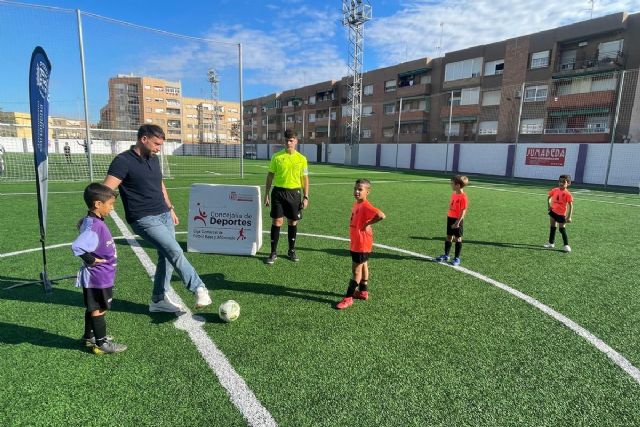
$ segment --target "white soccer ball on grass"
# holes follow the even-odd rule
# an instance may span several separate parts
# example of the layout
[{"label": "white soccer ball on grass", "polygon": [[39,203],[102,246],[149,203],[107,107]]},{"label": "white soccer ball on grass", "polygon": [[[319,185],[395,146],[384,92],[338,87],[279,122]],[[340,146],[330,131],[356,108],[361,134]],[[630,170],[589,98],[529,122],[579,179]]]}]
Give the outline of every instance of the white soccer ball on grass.
[{"label": "white soccer ball on grass", "polygon": [[232,300],[224,301],[219,307],[219,311],[218,312],[221,319],[226,322],[230,322],[234,321],[239,317],[240,313],[240,305],[236,301]]}]

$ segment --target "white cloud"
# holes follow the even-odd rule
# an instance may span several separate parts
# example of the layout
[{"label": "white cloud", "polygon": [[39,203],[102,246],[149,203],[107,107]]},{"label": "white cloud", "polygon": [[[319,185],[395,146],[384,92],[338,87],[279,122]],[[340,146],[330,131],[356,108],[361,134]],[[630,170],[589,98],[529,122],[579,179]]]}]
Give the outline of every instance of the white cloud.
[{"label": "white cloud", "polygon": [[[539,2],[524,0],[445,0],[438,2],[423,0],[418,0],[404,4],[401,10],[391,16],[374,18],[364,33],[368,43],[378,60],[378,67],[427,56],[434,57],[438,56],[438,47],[441,33],[440,22],[444,23],[441,52],[439,56],[443,56],[444,52],[453,51],[537,32],[580,21],[590,19],[590,2],[585,0],[571,0]],[[593,18],[622,11],[632,12],[640,10],[640,0],[601,0],[594,3]]]}]

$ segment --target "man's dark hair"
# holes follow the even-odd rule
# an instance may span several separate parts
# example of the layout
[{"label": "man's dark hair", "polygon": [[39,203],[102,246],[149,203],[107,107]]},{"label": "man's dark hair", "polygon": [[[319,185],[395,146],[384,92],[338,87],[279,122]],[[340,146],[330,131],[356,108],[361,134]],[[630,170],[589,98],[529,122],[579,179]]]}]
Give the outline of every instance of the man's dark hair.
[{"label": "man's dark hair", "polygon": [[117,198],[117,192],[107,186],[100,183],[91,183],[85,188],[83,196],[86,204],[89,209],[92,210],[94,209],[94,202],[99,201],[103,202],[103,203],[112,198]]},{"label": "man's dark hair", "polygon": [[296,138],[298,137],[298,135],[296,131],[292,129],[286,129],[284,133],[284,137],[285,139]]},{"label": "man's dark hair", "polygon": [[146,124],[139,127],[137,134],[137,138],[139,142],[143,136],[148,137],[155,137],[160,138],[164,140],[165,136],[164,132],[160,126],[151,124]]}]

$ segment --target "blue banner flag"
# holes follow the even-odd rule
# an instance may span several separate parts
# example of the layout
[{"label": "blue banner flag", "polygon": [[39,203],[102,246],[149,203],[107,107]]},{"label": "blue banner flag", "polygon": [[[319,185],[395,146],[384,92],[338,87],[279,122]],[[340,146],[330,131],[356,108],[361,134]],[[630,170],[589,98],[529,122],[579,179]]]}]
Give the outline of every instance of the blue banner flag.
[{"label": "blue banner flag", "polygon": [[31,123],[37,193],[41,240],[44,240],[46,232],[47,212],[48,174],[48,149],[49,83],[51,64],[43,48],[39,46],[33,50],[30,64],[29,81],[29,88]]}]

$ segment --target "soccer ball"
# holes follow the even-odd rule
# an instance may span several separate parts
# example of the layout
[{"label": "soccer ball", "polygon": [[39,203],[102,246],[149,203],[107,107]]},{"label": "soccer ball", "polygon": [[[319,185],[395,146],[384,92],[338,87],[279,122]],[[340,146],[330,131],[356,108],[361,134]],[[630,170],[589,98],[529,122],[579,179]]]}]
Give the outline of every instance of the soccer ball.
[{"label": "soccer ball", "polygon": [[240,306],[235,300],[229,300],[222,303],[219,307],[218,312],[221,319],[225,322],[231,322],[235,320],[239,317],[240,313]]}]

